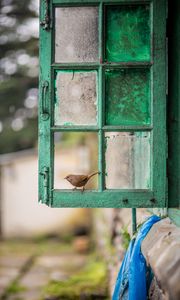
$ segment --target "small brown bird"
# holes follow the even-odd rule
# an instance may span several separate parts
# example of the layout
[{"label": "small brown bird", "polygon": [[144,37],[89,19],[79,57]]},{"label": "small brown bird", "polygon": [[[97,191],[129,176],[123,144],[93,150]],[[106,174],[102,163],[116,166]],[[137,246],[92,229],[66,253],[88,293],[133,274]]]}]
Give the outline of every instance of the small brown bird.
[{"label": "small brown bird", "polygon": [[66,176],[64,179],[68,180],[71,184],[75,187],[74,190],[78,187],[83,187],[82,190],[83,192],[85,188],[85,186],[91,177],[97,174],[99,174],[99,172],[94,172],[96,173],[93,173],[89,175],[71,175],[71,174]]}]

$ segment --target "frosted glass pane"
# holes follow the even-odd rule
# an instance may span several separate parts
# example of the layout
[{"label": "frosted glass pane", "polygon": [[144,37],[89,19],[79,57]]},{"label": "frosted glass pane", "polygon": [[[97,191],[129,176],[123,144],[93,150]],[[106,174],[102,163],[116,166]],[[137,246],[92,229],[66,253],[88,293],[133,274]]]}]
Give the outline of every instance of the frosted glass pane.
[{"label": "frosted glass pane", "polygon": [[97,72],[95,71],[90,72],[70,71],[57,71],[55,86],[56,84],[56,92],[55,115],[55,125],[97,125],[97,94],[96,90]]},{"label": "frosted glass pane", "polygon": [[105,134],[106,146],[106,152],[105,156],[106,162],[106,189],[146,189],[150,188],[150,133],[144,132],[128,133],[130,132],[110,132]]},{"label": "frosted glass pane", "polygon": [[[92,173],[98,171],[98,137],[97,133],[71,132],[62,133],[56,132],[54,135],[55,144],[54,163],[54,188],[59,189],[73,189],[74,187],[68,181],[64,179],[67,175],[71,174],[80,175],[87,175]],[[85,187],[85,189],[97,189],[98,185],[98,175],[94,175],[89,181]]]},{"label": "frosted glass pane", "polygon": [[98,7],[66,7],[64,8],[56,8],[56,12],[55,17],[56,17],[55,38],[55,62],[93,62],[98,60]]}]

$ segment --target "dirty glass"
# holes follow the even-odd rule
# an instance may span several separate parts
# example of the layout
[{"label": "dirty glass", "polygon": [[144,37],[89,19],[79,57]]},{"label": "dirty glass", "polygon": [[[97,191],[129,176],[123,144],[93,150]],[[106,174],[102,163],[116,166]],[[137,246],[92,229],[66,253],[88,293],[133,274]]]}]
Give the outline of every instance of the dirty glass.
[{"label": "dirty glass", "polygon": [[149,5],[122,5],[118,6],[108,6],[106,9],[106,47],[105,45],[106,60],[114,62],[123,61],[145,61],[150,60],[150,10]]},{"label": "dirty glass", "polygon": [[[91,132],[87,133],[83,132],[68,132],[60,133],[56,132],[54,136],[55,143],[54,164],[54,188],[59,189],[73,189],[73,187],[68,181],[64,179],[67,175],[72,174],[81,174],[86,175],[98,171],[98,150],[97,133],[93,133]],[[89,181],[85,188],[88,189],[97,189],[98,183],[98,175],[94,175]]]},{"label": "dirty glass", "polygon": [[150,73],[148,69],[141,68],[137,69],[133,68],[121,68],[123,69],[110,70],[106,70],[105,74],[106,96],[105,119],[106,125],[142,125],[150,123]]},{"label": "dirty glass", "polygon": [[105,179],[107,189],[146,189],[150,188],[150,132],[109,132],[105,134],[106,151],[105,155],[106,167],[106,181]]},{"label": "dirty glass", "polygon": [[56,89],[55,102],[55,125],[96,125],[97,121],[97,71],[64,71],[60,70],[56,72],[55,89]]},{"label": "dirty glass", "polygon": [[56,8],[55,13],[56,22],[55,29],[55,62],[91,62],[98,61],[98,7],[62,7],[60,8]]}]

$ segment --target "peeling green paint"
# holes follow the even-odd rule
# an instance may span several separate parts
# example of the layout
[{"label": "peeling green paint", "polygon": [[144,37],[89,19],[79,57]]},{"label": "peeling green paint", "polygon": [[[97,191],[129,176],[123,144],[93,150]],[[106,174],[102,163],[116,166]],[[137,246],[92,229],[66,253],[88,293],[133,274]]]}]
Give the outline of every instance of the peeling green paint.
[{"label": "peeling green paint", "polygon": [[[89,0],[85,5],[84,1],[54,0],[49,2],[49,10],[52,22],[49,30],[40,29],[40,69],[39,134],[39,201],[55,207],[164,207],[166,203],[166,111],[165,62],[166,0],[141,1],[127,0]],[[151,171],[150,189],[130,190],[105,190],[105,145],[104,138],[106,131],[125,131],[129,132],[144,131],[151,132]],[[99,160],[98,167],[100,172],[99,179],[99,191],[85,191],[84,193],[54,189],[53,179],[54,169],[54,135],[56,131],[60,132],[73,131],[94,131],[98,133]],[[55,22],[53,12],[56,5],[67,4],[71,6],[83,6],[91,3],[99,5],[99,60],[95,63],[78,63],[66,62],[62,64],[55,62]],[[97,96],[98,122],[72,125],[72,120],[66,120],[60,124],[55,124],[55,105],[56,90],[54,85],[55,70],[61,71],[74,70],[86,72],[89,70],[97,72]],[[46,95],[49,117],[46,121],[41,116],[43,93],[42,84],[45,80],[50,84]],[[49,170],[48,186],[45,190],[44,177],[42,173],[45,167]],[[40,19],[43,20],[45,9],[44,0],[40,1]],[[108,71],[117,73],[115,77],[106,79]],[[121,75],[118,81],[118,76],[121,71],[126,74],[125,78]],[[107,92],[107,84],[112,81],[113,85],[108,84],[111,91]],[[48,201],[45,201],[46,191],[48,187]]]},{"label": "peeling green paint", "polygon": [[143,69],[126,68],[128,69],[107,70],[105,74],[106,80],[106,125],[141,125],[150,124],[150,73],[148,69]]},{"label": "peeling green paint", "polygon": [[106,43],[106,60],[114,62],[123,61],[137,61],[150,60],[150,9],[148,5],[123,5],[119,6],[108,7],[106,13],[107,20],[106,35],[107,40]]}]

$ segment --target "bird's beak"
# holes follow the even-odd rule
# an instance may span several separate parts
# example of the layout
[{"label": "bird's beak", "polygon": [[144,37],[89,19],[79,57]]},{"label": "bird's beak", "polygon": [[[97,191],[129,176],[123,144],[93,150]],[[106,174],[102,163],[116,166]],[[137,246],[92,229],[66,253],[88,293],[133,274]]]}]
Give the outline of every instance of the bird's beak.
[{"label": "bird's beak", "polygon": [[64,179],[67,179],[67,177],[64,177]]}]

